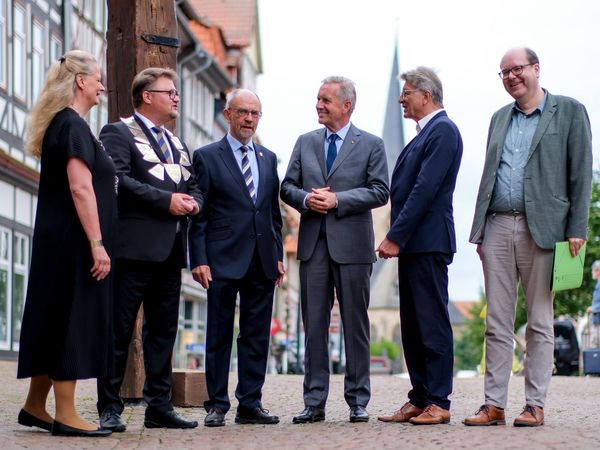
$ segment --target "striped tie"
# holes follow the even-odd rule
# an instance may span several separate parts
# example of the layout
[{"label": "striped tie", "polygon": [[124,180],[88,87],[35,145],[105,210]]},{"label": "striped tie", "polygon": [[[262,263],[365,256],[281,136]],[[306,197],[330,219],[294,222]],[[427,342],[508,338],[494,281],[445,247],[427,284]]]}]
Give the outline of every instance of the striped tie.
[{"label": "striped tie", "polygon": [[159,127],[154,127],[151,129],[157,134],[158,143],[167,163],[173,163],[173,159],[171,153],[164,136],[164,130]]},{"label": "striped tie", "polygon": [[248,147],[244,145],[240,148],[242,156],[242,174],[246,185],[253,202],[256,202],[256,191],[253,180],[250,162],[248,156]]}]

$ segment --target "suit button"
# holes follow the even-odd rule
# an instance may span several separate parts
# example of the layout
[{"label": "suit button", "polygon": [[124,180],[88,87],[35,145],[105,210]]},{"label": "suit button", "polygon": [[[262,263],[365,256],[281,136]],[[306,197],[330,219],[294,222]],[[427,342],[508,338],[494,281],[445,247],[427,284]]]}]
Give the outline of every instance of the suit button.
[{"label": "suit button", "polygon": [[250,234],[249,238],[250,236],[250,239],[255,239],[255,235],[254,234]]},{"label": "suit button", "polygon": [[256,210],[255,215],[259,215],[259,211],[257,211]]}]

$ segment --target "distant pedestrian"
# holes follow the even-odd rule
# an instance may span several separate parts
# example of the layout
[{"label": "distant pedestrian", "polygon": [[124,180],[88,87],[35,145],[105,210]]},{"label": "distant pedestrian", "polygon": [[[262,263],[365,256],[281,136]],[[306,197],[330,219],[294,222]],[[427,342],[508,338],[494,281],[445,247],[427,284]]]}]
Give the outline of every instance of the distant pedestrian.
[{"label": "distant pedestrian", "polygon": [[[26,149],[42,160],[29,280],[20,340],[18,378],[31,377],[28,397],[17,421],[24,426],[35,426],[63,436],[108,436],[112,431],[99,429],[78,415],[75,406],[76,380],[109,376],[112,368],[112,320],[111,263],[112,237],[116,222],[116,197],[115,168],[111,159],[92,133],[84,118],[92,107],[99,103],[99,97],[104,90],[100,69],[92,56],[84,51],[70,51],[49,69],[45,85],[29,116],[27,126]],[[54,420],[46,410],[47,397],[51,386],[55,394],[56,414]]]},{"label": "distant pedestrian", "polygon": [[589,344],[591,348],[600,348],[600,259],[593,262],[591,267],[592,277],[596,282],[592,297],[592,305],[587,310],[588,314],[591,314],[591,321],[587,323],[590,335],[590,340]]},{"label": "distant pedestrian", "polygon": [[470,239],[476,245],[483,267],[487,300],[485,402],[474,415],[463,420],[465,425],[489,425],[504,424],[513,353],[513,337],[518,283],[522,284],[525,294],[525,308],[527,313],[525,381],[525,406],[520,416],[514,420],[514,426],[538,426],[544,423],[544,407],[553,369],[554,339],[553,296],[550,285],[554,246],[556,242],[568,240],[572,257],[578,254],[586,238],[592,179],[592,152],[590,122],[585,107],[572,98],[552,94],[539,85],[540,63],[535,51],[527,48],[516,48],[508,51],[501,60],[499,74],[505,89],[516,100],[495,112],[490,123],[485,164],[479,190]]}]

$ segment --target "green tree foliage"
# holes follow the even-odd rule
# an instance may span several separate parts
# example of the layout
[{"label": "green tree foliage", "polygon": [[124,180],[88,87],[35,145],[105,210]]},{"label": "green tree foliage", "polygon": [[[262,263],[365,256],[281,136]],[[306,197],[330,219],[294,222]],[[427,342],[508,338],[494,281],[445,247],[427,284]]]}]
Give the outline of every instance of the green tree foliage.
[{"label": "green tree foliage", "polygon": [[481,312],[485,304],[485,296],[482,290],[480,296],[480,300],[474,304],[470,311],[472,317],[467,320],[465,329],[458,335],[454,337],[455,370],[471,370],[476,368],[480,363],[483,352],[483,344],[485,328],[484,320],[481,316]]},{"label": "green tree foliage", "polygon": [[[575,318],[582,315],[591,302],[591,294],[595,283],[591,276],[591,264],[596,260],[600,260],[600,173],[596,172],[593,179],[591,204],[589,214],[587,247],[586,251],[583,282],[581,288],[559,292],[555,295],[554,310],[555,316],[567,315]],[[474,369],[481,362],[485,328],[484,320],[479,315],[486,302],[485,296],[482,291],[480,301],[473,306],[471,318],[467,320],[465,331],[455,338],[455,349],[456,369]],[[515,333],[527,321],[524,303],[524,293],[522,287],[519,287],[515,324]]]},{"label": "green tree foliage", "polygon": [[595,172],[592,188],[592,196],[589,214],[588,231],[588,239],[585,259],[583,283],[581,288],[556,293],[554,305],[555,311],[555,316],[562,315],[568,315],[575,317],[582,315],[591,303],[591,296],[595,283],[591,276],[591,266],[594,261],[600,259],[600,172]]},{"label": "green tree foliage", "polygon": [[394,360],[400,356],[401,350],[399,346],[395,343],[382,338],[378,341],[370,343],[370,352],[371,356],[387,356],[390,360]]}]

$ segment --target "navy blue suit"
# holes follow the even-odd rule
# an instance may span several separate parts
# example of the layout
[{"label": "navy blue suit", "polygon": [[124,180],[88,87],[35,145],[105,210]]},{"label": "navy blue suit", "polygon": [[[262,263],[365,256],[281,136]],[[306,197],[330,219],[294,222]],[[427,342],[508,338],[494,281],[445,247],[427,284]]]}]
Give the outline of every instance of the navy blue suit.
[{"label": "navy blue suit", "polygon": [[206,349],[206,370],[209,399],[205,404],[207,411],[214,406],[225,412],[230,408],[227,387],[237,293],[240,297],[240,332],[237,340],[238,354],[238,385],[235,393],[241,407],[248,408],[261,407],[261,393],[266,371],[274,288],[274,283],[278,275],[277,262],[283,260],[282,237],[282,220],[278,201],[279,189],[276,154],[254,143],[259,172],[259,180],[256,204],[252,200],[226,136],[220,141],[210,144],[195,151],[193,158],[194,171],[204,198],[203,208],[190,227],[190,260],[192,268],[202,265],[209,265],[213,279],[208,289],[208,307]]},{"label": "navy blue suit", "polygon": [[448,276],[447,267],[451,262],[456,249],[452,202],[453,193],[462,155],[462,139],[456,126],[443,110],[429,121],[423,129],[402,151],[395,166],[391,182],[391,226],[387,238],[400,246],[399,272],[400,311],[404,352],[412,386],[409,397],[412,404],[421,408],[433,403],[445,409],[450,407],[448,396],[452,391],[453,357],[453,338],[448,315]]}]

